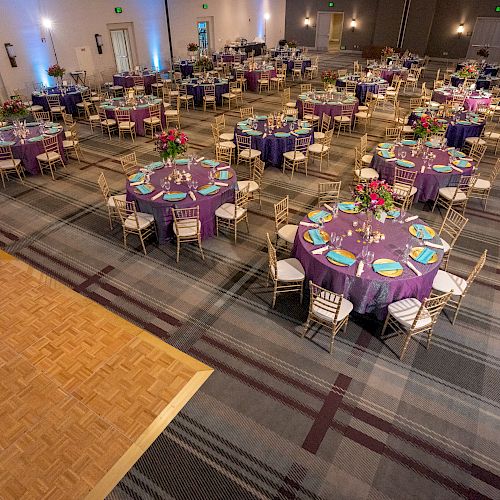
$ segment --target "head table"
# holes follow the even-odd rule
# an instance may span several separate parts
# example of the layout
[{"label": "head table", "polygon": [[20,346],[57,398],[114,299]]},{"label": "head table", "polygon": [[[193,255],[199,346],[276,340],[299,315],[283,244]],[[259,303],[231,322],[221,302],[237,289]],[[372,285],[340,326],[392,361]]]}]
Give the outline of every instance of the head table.
[{"label": "head table", "polygon": [[303,106],[304,102],[312,102],[314,105],[314,114],[320,117],[321,120],[323,114],[329,115],[333,118],[342,114],[342,105],[354,104],[353,117],[358,110],[359,102],[357,98],[342,93],[321,91],[315,91],[302,94],[299,94],[296,104],[298,109],[298,113],[301,118],[303,115]]},{"label": "head table", "polygon": [[16,138],[13,132],[13,126],[9,125],[0,128],[0,146],[11,146],[11,148],[14,158],[20,159],[26,171],[32,175],[41,174],[36,156],[40,154],[44,153],[43,138],[56,135],[58,142],[59,152],[65,164],[66,158],[63,147],[64,133],[62,127],[55,123],[50,122],[43,124],[33,122],[27,124],[28,135],[24,141]]},{"label": "head table", "polygon": [[479,107],[488,107],[491,103],[491,93],[481,90],[470,91],[464,94],[455,87],[451,86],[444,87],[434,90],[432,96],[432,101],[439,103],[444,103],[453,99],[454,96],[460,96],[465,97],[464,102],[464,109],[476,112]]},{"label": "head table", "polygon": [[[197,199],[193,200],[188,193],[181,201],[172,201],[164,200],[163,195],[154,199],[163,189],[161,185],[162,181],[172,173],[173,167],[164,166],[159,162],[152,163],[149,167],[152,171],[149,184],[155,189],[147,194],[142,194],[138,191],[137,186],[131,186],[131,180],[126,181],[127,201],[135,201],[137,210],[154,215],[160,243],[164,243],[174,236],[172,227],[173,221],[171,208],[190,208],[198,205],[200,209],[201,232],[202,240],[214,236],[216,231],[215,218],[215,210],[225,202],[234,202],[234,195],[237,179],[236,172],[231,168],[219,171],[217,168],[225,167],[225,164],[210,160],[194,161],[191,166],[187,165],[188,160],[178,160],[179,163],[176,168],[190,172],[193,179],[197,184],[197,188],[192,185],[191,190],[185,182],[177,186],[172,180],[169,192],[193,193]],[[215,180],[228,186],[221,186],[212,194],[203,195],[199,193],[200,188],[209,183],[209,174],[212,170],[217,175],[222,175],[216,172],[228,172],[228,179]]]},{"label": "head table", "polygon": [[[440,188],[452,185],[459,175],[472,175],[476,162],[465,160],[465,163],[460,163],[460,157],[466,156],[453,148],[445,149],[423,147],[426,154],[432,153],[436,157],[425,160],[422,156],[411,156],[411,146],[395,145],[393,149],[394,158],[384,158],[387,154],[382,151],[390,151],[375,148],[371,166],[380,174],[380,178],[392,184],[396,166],[418,172],[414,185],[417,189],[414,199],[421,202],[434,201]],[[438,165],[451,166],[448,168],[434,170],[432,167]],[[407,162],[415,163],[413,167],[406,167]],[[449,162],[455,162],[459,165],[465,165],[464,169]],[[439,170],[450,170],[445,172]]]},{"label": "head table", "polygon": [[[374,219],[372,223],[373,230],[385,234],[385,240],[371,243],[364,241],[362,234],[357,231],[366,219],[366,215],[361,213],[345,213],[339,210],[338,217],[324,224],[324,230],[328,235],[332,233],[343,238],[340,248],[352,253],[356,261],[351,265],[343,266],[332,263],[327,257],[327,251],[321,254],[313,254],[312,250],[324,247],[306,241],[304,236],[312,228],[299,225],[293,248],[292,255],[299,260],[304,267],[307,279],[334,292],[342,294],[354,304],[354,311],[361,314],[373,314],[379,319],[385,319],[388,304],[406,298],[415,297],[422,300],[430,294],[434,277],[437,273],[442,256],[442,250],[435,250],[435,263],[422,264],[415,261],[411,263],[423,274],[419,277],[404,262],[405,243],[409,243],[412,248],[421,246],[421,242],[410,235],[409,228],[414,224],[424,224],[418,219],[405,223],[406,217],[400,222],[387,219],[384,224]],[[389,277],[376,273],[370,264],[360,255],[365,245],[374,253],[374,262],[378,259],[391,259],[400,263],[403,269],[402,274],[396,277]],[[360,277],[356,276],[358,261],[363,258],[364,262],[364,270]],[[436,234],[430,241],[437,243],[442,242]],[[312,223],[307,216],[303,222]],[[355,229],[353,222],[359,224]]]},{"label": "head table", "polygon": [[47,99],[47,95],[59,95],[61,106],[65,106],[65,111],[68,113],[73,114],[77,112],[77,103],[82,102],[82,97],[81,92],[87,90],[87,87],[73,86],[68,86],[66,87],[51,87],[42,92],[33,92],[31,97],[33,105],[39,105],[43,107],[45,111],[49,111],[49,105]]},{"label": "head table", "polygon": [[[271,131],[268,127],[267,122],[267,116],[257,116],[254,122],[256,126],[255,131],[252,127],[252,120],[245,120],[238,123],[235,128],[235,135],[251,135],[251,140],[252,148],[261,151],[261,160],[273,166],[281,166],[283,159],[283,153],[294,150],[295,144],[295,139],[299,137],[308,137],[311,145],[314,141],[314,132],[307,122],[300,121],[287,117],[288,121],[281,126]],[[293,132],[290,127],[293,127]]]},{"label": "head table", "polygon": [[360,102],[364,103],[368,92],[374,93],[378,93],[379,85],[387,84],[388,82],[382,78],[378,78],[374,77],[368,81],[364,80],[360,80],[360,77],[356,75],[347,75],[349,76],[338,78],[336,81],[336,86],[341,89],[346,87],[346,81],[353,81],[357,82],[356,89],[356,96]]}]

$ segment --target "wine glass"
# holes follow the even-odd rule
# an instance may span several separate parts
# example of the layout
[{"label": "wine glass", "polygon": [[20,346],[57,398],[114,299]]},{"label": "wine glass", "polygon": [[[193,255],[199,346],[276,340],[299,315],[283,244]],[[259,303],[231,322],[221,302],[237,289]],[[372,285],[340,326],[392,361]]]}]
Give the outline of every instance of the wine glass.
[{"label": "wine glass", "polygon": [[406,214],[406,210],[403,208],[401,208],[400,211],[399,219],[399,223],[402,224],[404,223],[404,221]]},{"label": "wine glass", "polygon": [[212,170],[209,170],[208,176],[209,180],[209,184],[214,184],[214,174]]},{"label": "wine glass", "polygon": [[320,217],[318,221],[320,231],[321,230],[323,230],[324,226],[324,218],[322,217]]},{"label": "wine glass", "polygon": [[193,179],[192,182],[192,186],[194,190],[197,190],[198,186],[198,181],[195,179]]},{"label": "wine glass", "polygon": [[336,249],[340,249],[342,245],[343,240],[343,236],[342,235],[338,235],[335,241],[335,247]]},{"label": "wine glass", "polygon": [[401,159],[405,159],[407,155],[407,154],[406,150],[402,149],[404,150],[401,150],[400,155],[401,155]]},{"label": "wine glass", "polygon": [[330,250],[334,248],[335,247],[335,243],[337,236],[335,232],[331,232],[330,235],[330,244],[329,246]]},{"label": "wine glass", "polygon": [[367,264],[372,264],[374,260],[374,252],[370,250],[368,250],[366,254],[366,260]]}]

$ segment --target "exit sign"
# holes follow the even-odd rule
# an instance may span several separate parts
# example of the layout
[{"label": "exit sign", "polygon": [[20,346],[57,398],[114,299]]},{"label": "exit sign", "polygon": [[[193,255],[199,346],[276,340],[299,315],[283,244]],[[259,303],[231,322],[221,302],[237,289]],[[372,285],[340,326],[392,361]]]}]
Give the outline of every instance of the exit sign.
[{"label": "exit sign", "polygon": [[202,5],[203,10],[204,9],[208,9],[208,5],[209,4],[205,3],[203,4]]},{"label": "exit sign", "polygon": [[328,7],[334,7],[334,2],[329,2],[328,5]]},{"label": "exit sign", "polygon": [[115,13],[119,14],[123,13],[123,8],[121,7],[115,7],[114,12],[115,10]]}]

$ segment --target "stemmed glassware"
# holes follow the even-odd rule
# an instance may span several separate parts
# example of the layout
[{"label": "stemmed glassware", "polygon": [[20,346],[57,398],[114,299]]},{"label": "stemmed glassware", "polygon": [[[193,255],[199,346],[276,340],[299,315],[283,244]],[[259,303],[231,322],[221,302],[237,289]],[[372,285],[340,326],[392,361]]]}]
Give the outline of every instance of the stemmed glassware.
[{"label": "stemmed glassware", "polygon": [[170,192],[171,185],[170,180],[166,177],[162,180],[161,185],[162,189],[167,192],[168,195]]},{"label": "stemmed glassware", "polygon": [[198,181],[195,179],[193,179],[192,182],[192,186],[194,190],[197,190],[198,186]]},{"label": "stemmed glassware", "polygon": [[406,214],[406,210],[404,208],[400,208],[399,223],[402,224],[404,223],[405,218]]}]

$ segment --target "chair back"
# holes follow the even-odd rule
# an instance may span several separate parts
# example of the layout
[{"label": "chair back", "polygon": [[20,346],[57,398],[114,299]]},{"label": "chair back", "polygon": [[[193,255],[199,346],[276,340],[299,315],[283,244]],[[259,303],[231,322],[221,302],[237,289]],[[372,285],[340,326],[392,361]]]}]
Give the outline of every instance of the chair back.
[{"label": "chair back", "polygon": [[155,117],[161,120],[161,104],[153,104],[149,106],[149,116],[150,118]]},{"label": "chair back", "polygon": [[452,293],[448,293],[442,294],[434,297],[426,298],[422,303],[416,315],[415,316],[409,332],[413,334],[422,331],[432,330],[443,308],[451,297]]},{"label": "chair back", "polygon": [[240,117],[243,119],[251,117],[254,115],[254,108],[250,106],[251,107],[241,107],[240,110]]},{"label": "chair back", "polygon": [[129,222],[135,221],[135,226],[133,229],[138,230],[140,229],[135,202],[133,201],[128,201],[120,199],[115,199],[115,207],[121,221],[123,227],[128,219]]},{"label": "chair back", "polygon": [[301,84],[300,86],[300,90],[301,94],[307,92],[311,92],[312,90],[312,84],[308,83],[304,84]]},{"label": "chair back", "polygon": [[283,109],[283,113],[287,116],[291,116],[295,118],[298,118],[298,108],[284,106]]},{"label": "chair back", "polygon": [[260,187],[264,173],[265,167],[265,162],[263,162],[260,158],[256,158],[254,162],[252,177],[252,180],[257,183]]},{"label": "chair back", "polygon": [[490,174],[489,180],[492,187],[500,171],[500,158],[498,158]]},{"label": "chair back", "polygon": [[302,71],[302,61],[298,60],[295,60],[293,64],[293,70],[296,71]]},{"label": "chair back", "polygon": [[399,141],[400,137],[401,129],[398,127],[387,127],[385,131],[385,139],[388,141]]},{"label": "chair back", "polygon": [[15,168],[15,162],[12,151],[11,146],[0,146],[0,161],[3,161],[8,162],[12,161],[12,167]]},{"label": "chair back", "polygon": [[126,155],[120,157],[120,161],[122,168],[124,172],[127,176],[132,174],[138,171],[138,164],[136,155],[135,151]]},{"label": "chair back", "polygon": [[473,144],[470,150],[469,156],[478,163],[481,161],[485,153],[487,148],[487,144],[483,144],[475,143],[477,144]]},{"label": "chair back", "polygon": [[271,275],[275,280],[277,277],[277,259],[276,250],[273,244],[272,243],[268,233],[266,233],[267,244],[268,248],[268,256],[269,270]]},{"label": "chair back", "polygon": [[322,115],[321,131],[324,132],[325,132],[330,129],[331,125],[331,121],[332,119],[331,115],[326,115],[328,114],[324,113]]},{"label": "chair back", "polygon": [[450,247],[453,247],[456,241],[463,230],[469,219],[465,217],[457,211],[450,206],[445,216],[440,228],[438,232],[439,236],[445,236],[444,240],[446,240]]},{"label": "chair back", "polygon": [[51,152],[55,152],[59,154],[60,153],[59,148],[59,146],[57,136],[51,136],[49,137],[45,137],[42,141],[43,146],[48,160],[48,153]]},{"label": "chair back", "polygon": [[353,95],[355,94],[357,86],[357,82],[355,81],[347,80],[345,83],[346,92]]},{"label": "chair back", "polygon": [[60,107],[61,106],[60,102],[60,98],[59,94],[50,94],[45,97],[50,108],[56,107]]},{"label": "chair back", "polygon": [[205,97],[211,97],[215,98],[215,85],[204,85],[203,88]]},{"label": "chair back", "polygon": [[409,188],[413,187],[415,181],[418,173],[416,170],[411,170],[403,168],[397,166],[395,167],[394,182],[394,187],[401,185],[408,186]]},{"label": "chair back", "polygon": [[298,156],[297,153],[301,153],[307,156],[308,150],[311,140],[311,136],[306,136],[308,137],[296,137],[294,143],[294,158]]},{"label": "chair back", "polygon": [[289,200],[288,194],[286,197],[274,205],[275,218],[275,222],[276,232],[282,226],[288,224],[289,210],[288,204]]},{"label": "chair back", "polygon": [[199,205],[187,208],[178,208],[172,207],[173,224],[176,229],[176,233],[178,237],[182,234],[182,229],[195,229],[195,233],[193,236],[192,232],[189,232],[189,239],[194,239],[198,238],[200,232],[199,215]]},{"label": "chair back", "polygon": [[266,80],[268,81],[270,77],[270,72],[266,70],[267,71],[261,71],[260,76],[260,80],[266,81]]},{"label": "chair back", "polygon": [[99,107],[97,108],[99,116],[101,121],[103,121],[107,120],[107,117],[105,109],[101,107]]},{"label": "chair back", "polygon": [[336,293],[321,287],[309,280],[310,290],[310,296],[309,313],[314,315],[314,308],[319,308],[323,311],[325,311],[327,316],[331,317],[333,324],[336,324],[338,320],[338,316],[343,298],[343,294],[338,294]]},{"label": "chair back", "polygon": [[377,95],[381,96],[385,96],[387,91],[388,85],[389,84],[378,84],[377,87]]},{"label": "chair back", "polygon": [[115,112],[115,118],[118,123],[129,122],[131,121],[130,116],[130,110],[115,109],[114,114]]},{"label": "chair back", "polygon": [[306,115],[311,114],[309,115],[314,115],[315,109],[315,105],[312,101],[306,100],[303,104],[303,114]]},{"label": "chair back", "polygon": [[38,122],[42,121],[44,122],[48,121],[51,121],[50,112],[48,111],[37,111],[32,113],[36,121]]},{"label": "chair back", "polygon": [[341,115],[343,116],[347,116],[352,117],[352,114],[353,116],[355,106],[352,104],[342,104],[341,109]]},{"label": "chair back", "polygon": [[144,86],[144,78],[141,76],[135,76],[133,77],[134,87],[140,86]]},{"label": "chair back", "polygon": [[225,162],[229,164],[231,163],[232,155],[232,148],[224,145],[219,142],[218,144],[217,142],[215,147],[216,153],[216,160],[220,162]]},{"label": "chair back", "polygon": [[110,191],[104,172],[100,172],[98,179],[98,184],[105,200],[107,202],[110,196]]},{"label": "chair back", "polygon": [[225,127],[225,115],[224,113],[218,116],[215,116],[215,123],[216,125],[221,127]]},{"label": "chair back", "polygon": [[63,111],[62,114],[63,121],[65,126],[69,127],[75,123],[75,121],[72,115]]},{"label": "chair back", "polygon": [[239,152],[246,149],[251,149],[251,137],[249,136],[245,136],[240,134],[236,134],[236,138],[237,148],[238,152]]},{"label": "chair back", "polygon": [[334,181],[330,182],[318,183],[318,205],[320,206],[325,203],[337,203],[339,199],[341,187],[341,181]]},{"label": "chair back", "polygon": [[462,295],[466,295],[465,294],[470,286],[474,281],[478,275],[481,271],[485,264],[487,255],[487,249],[485,249],[482,254],[478,261],[474,267],[469,274],[466,281],[467,281],[466,289],[462,292]]}]

